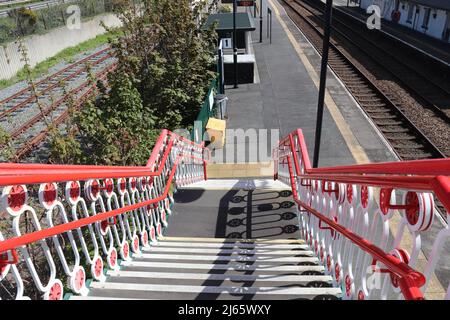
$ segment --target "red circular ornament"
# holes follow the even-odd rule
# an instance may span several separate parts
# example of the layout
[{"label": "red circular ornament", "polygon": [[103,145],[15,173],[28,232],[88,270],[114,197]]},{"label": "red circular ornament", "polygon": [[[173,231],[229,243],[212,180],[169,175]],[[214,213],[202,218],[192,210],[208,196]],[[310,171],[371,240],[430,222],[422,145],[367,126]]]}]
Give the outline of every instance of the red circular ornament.
[{"label": "red circular ornament", "polygon": [[366,186],[362,186],[361,189],[361,203],[364,209],[368,207],[369,200],[369,196],[368,187]]},{"label": "red circular ornament", "polygon": [[420,213],[419,199],[418,198],[417,193],[413,192],[408,192],[405,199],[406,203],[405,204],[409,207],[405,210],[406,212],[406,216],[408,223],[412,225],[416,225],[419,219]]},{"label": "red circular ornament", "polygon": [[348,202],[351,203],[352,203],[353,199],[353,185],[349,184],[347,184],[346,189],[346,193]]},{"label": "red circular ornament", "polygon": [[345,285],[346,295],[349,297],[351,294],[351,289],[352,281],[349,275],[346,275],[345,280]]},{"label": "red circular ornament", "polygon": [[75,201],[79,198],[80,194],[80,186],[78,182],[74,181],[72,181],[70,187],[69,193],[71,200]]},{"label": "red circular ornament", "polygon": [[49,300],[61,300],[62,298],[62,294],[63,290],[60,284],[61,283],[55,282],[50,289],[49,296]]},{"label": "red circular ornament", "polygon": [[47,183],[44,188],[43,192],[43,196],[45,204],[50,205],[52,205],[56,200],[57,195],[57,191],[55,185],[52,183]]},{"label": "red circular ornament", "polygon": [[98,258],[95,262],[94,270],[95,274],[96,277],[100,277],[103,271],[103,262],[101,258]]},{"label": "red circular ornament", "polygon": [[337,282],[340,282],[340,275],[341,269],[339,264],[337,262],[335,265],[335,277]]},{"label": "red circular ornament", "polygon": [[80,291],[83,286],[85,281],[85,276],[84,272],[82,268],[81,269],[80,267],[75,276],[75,289]]},{"label": "red circular ornament", "polygon": [[11,187],[10,192],[8,196],[8,205],[12,210],[16,212],[21,210],[24,205],[26,200],[26,196],[24,188],[20,185],[16,185]]},{"label": "red circular ornament", "polygon": [[361,289],[358,293],[358,300],[365,300],[365,295]]}]

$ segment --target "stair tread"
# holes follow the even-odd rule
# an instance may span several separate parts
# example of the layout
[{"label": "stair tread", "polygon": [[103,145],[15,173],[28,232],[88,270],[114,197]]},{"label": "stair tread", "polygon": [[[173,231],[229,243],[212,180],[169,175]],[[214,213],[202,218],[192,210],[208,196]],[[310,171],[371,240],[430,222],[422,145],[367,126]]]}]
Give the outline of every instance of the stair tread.
[{"label": "stair tread", "polygon": [[257,255],[193,255],[171,254],[149,253],[145,253],[137,257],[138,261],[165,260],[188,261],[216,261],[214,262],[223,261],[248,262],[255,262],[278,263],[283,262],[287,263],[290,262],[294,263],[305,262],[311,262],[318,263],[318,258],[310,254],[307,256],[303,255],[295,256],[281,257],[277,256],[273,257],[266,255],[261,256]]},{"label": "stair tread", "polygon": [[154,292],[177,293],[223,293],[247,295],[259,294],[268,295],[289,295],[310,296],[325,295],[340,295],[342,291],[338,288],[330,287],[317,288],[311,287],[250,287],[226,286],[197,286],[175,285],[165,285],[161,284],[155,285],[151,284],[133,283],[105,282],[93,282],[90,288],[103,289],[108,289],[118,291],[118,297],[121,291],[144,291],[148,293]]},{"label": "stair tread", "polygon": [[114,277],[115,279],[120,278],[124,278],[128,279],[133,278],[141,280],[145,278],[150,279],[166,279],[189,280],[234,281],[248,281],[271,282],[297,282],[304,283],[316,281],[327,282],[332,282],[332,277],[328,275],[297,275],[281,274],[277,275],[261,274],[218,274],[196,273],[174,272],[163,272],[141,271],[129,271],[125,270],[115,271],[107,271],[108,276]]},{"label": "stair tread", "polygon": [[101,296],[103,300],[108,299],[109,296],[114,298],[116,300],[166,300],[241,300],[265,300],[269,301],[278,300],[335,300],[340,299],[342,294],[340,293],[332,295],[327,294],[307,295],[281,295],[259,294],[260,293],[252,294],[228,293],[204,293],[162,292],[152,292],[125,290],[121,291],[110,289],[92,289],[90,296],[84,298],[95,300],[97,296]]},{"label": "stair tread", "polygon": [[303,249],[281,250],[272,250],[267,248],[247,249],[243,249],[235,248],[231,249],[209,248],[183,248],[161,247],[152,247],[148,248],[141,248],[144,253],[157,253],[165,252],[185,254],[209,254],[222,255],[229,254],[252,255],[286,255],[293,254],[291,255],[299,254],[305,252]]},{"label": "stair tread", "polygon": [[183,273],[197,273],[218,274],[235,275],[250,274],[257,275],[261,274],[268,275],[278,275],[282,274],[303,275],[322,275],[326,272],[324,268],[304,268],[296,270],[281,271],[274,269],[260,269],[251,270],[234,268],[224,269],[207,269],[183,268],[179,267],[177,268],[173,268],[165,266],[151,266],[151,267],[143,265],[131,265],[129,266],[122,266],[121,270],[129,271],[150,272],[170,272],[179,273],[181,269]]},{"label": "stair tread", "polygon": [[173,241],[167,242],[168,241],[163,241],[158,243],[153,247],[168,247],[191,248],[219,248],[223,249],[232,248],[259,248],[282,249],[305,249],[309,247],[304,244],[299,244],[295,243],[291,244],[264,243],[242,243],[236,242],[216,243],[200,242],[202,243],[194,242],[177,242]]},{"label": "stair tread", "polygon": [[262,239],[258,238],[252,239],[238,239],[218,238],[196,237],[162,237],[158,239],[162,242],[164,241],[183,242],[196,242],[219,243],[250,243],[267,244],[265,243],[272,244],[305,244],[305,241],[301,239],[266,239],[262,238]]},{"label": "stair tread", "polygon": [[130,261],[124,261],[121,266],[133,266],[151,268],[162,268],[185,269],[195,269],[218,270],[226,270],[230,269],[237,270],[260,271],[268,270],[273,271],[296,271],[300,272],[307,271],[324,271],[324,267],[315,265],[275,265],[259,263],[251,265],[239,263],[218,264],[210,263],[188,263],[166,262],[145,261],[134,260]]}]

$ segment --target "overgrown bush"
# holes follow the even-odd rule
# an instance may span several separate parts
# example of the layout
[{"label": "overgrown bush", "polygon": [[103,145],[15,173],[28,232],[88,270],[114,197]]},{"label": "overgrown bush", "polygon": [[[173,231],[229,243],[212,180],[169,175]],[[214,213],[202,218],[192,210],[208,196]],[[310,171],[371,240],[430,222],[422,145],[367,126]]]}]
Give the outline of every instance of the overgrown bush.
[{"label": "overgrown bush", "polygon": [[[200,1],[192,9],[189,0],[147,0],[139,7],[130,0],[122,0],[118,11],[123,24],[123,37],[110,43],[118,60],[118,68],[108,76],[109,91],[99,83],[100,96],[94,101],[90,101],[72,118],[74,130],[68,130],[74,133],[63,136],[56,134],[52,141],[54,150],[64,150],[61,154],[54,152],[50,161],[56,162],[89,163],[115,165],[142,165],[149,158],[154,142],[163,127],[171,130],[192,125],[200,109],[210,83],[215,76],[214,57],[216,42],[216,34],[214,30],[202,30],[206,1]],[[73,141],[80,141],[79,148]],[[72,146],[67,149],[66,144]]]}]

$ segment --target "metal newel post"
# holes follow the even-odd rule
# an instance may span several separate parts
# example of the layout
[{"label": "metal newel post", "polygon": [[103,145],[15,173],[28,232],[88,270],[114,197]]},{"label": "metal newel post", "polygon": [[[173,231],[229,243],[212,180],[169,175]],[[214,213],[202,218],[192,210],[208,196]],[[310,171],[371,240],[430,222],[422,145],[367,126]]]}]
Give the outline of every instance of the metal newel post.
[{"label": "metal newel post", "polygon": [[260,10],[259,8],[260,14],[260,41],[258,42],[262,43],[262,34],[263,30],[262,32],[263,26],[263,0],[260,0]]},{"label": "metal newel post", "polygon": [[233,57],[234,67],[234,88],[238,88],[238,73],[237,54],[237,42],[236,21],[237,1],[238,0],[233,0],[233,49],[234,53]]},{"label": "metal newel post", "polygon": [[330,36],[331,31],[332,9],[332,0],[326,0],[325,21],[325,28],[323,42],[322,58],[321,67],[320,82],[318,102],[318,106],[316,126],[315,137],[315,143],[313,163],[313,167],[316,168],[318,167],[320,147],[322,129],[322,125],[324,106],[324,101],[326,85],[326,81],[328,61],[328,56]]},{"label": "metal newel post", "polygon": [[224,73],[223,66],[223,52],[221,46],[219,46],[218,53],[218,62],[219,80],[219,92],[220,94],[224,94],[224,87],[223,78],[224,80],[223,73]]}]

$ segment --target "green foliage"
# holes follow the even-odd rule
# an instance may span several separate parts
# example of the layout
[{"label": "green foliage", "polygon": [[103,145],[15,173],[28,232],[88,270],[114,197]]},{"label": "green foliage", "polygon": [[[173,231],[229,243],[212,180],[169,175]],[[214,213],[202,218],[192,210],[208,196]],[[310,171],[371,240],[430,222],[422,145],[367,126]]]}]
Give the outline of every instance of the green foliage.
[{"label": "green foliage", "polygon": [[218,9],[218,12],[221,13],[231,13],[232,11],[232,6],[227,4],[221,4]]},{"label": "green foliage", "polygon": [[[204,20],[205,1],[201,1],[191,10],[190,0],[149,0],[138,6],[132,0],[122,0],[116,4],[123,27],[123,36],[110,42],[118,61],[117,70],[108,75],[109,92],[102,83],[98,83],[100,94],[97,99],[86,104],[73,118],[76,135],[59,136],[55,141],[55,151],[52,161],[57,162],[69,160],[74,163],[82,163],[116,165],[141,165],[146,162],[152,150],[154,142],[163,127],[172,130],[192,124],[199,112],[211,81],[215,77],[214,56],[217,41],[215,30],[201,30]],[[75,140],[81,144],[77,146]],[[59,151],[65,154],[58,155]]]},{"label": "green foliage", "polygon": [[11,145],[11,138],[9,134],[1,127],[0,128],[0,158],[4,161],[8,161],[12,159],[14,154],[14,150],[12,146]]}]

